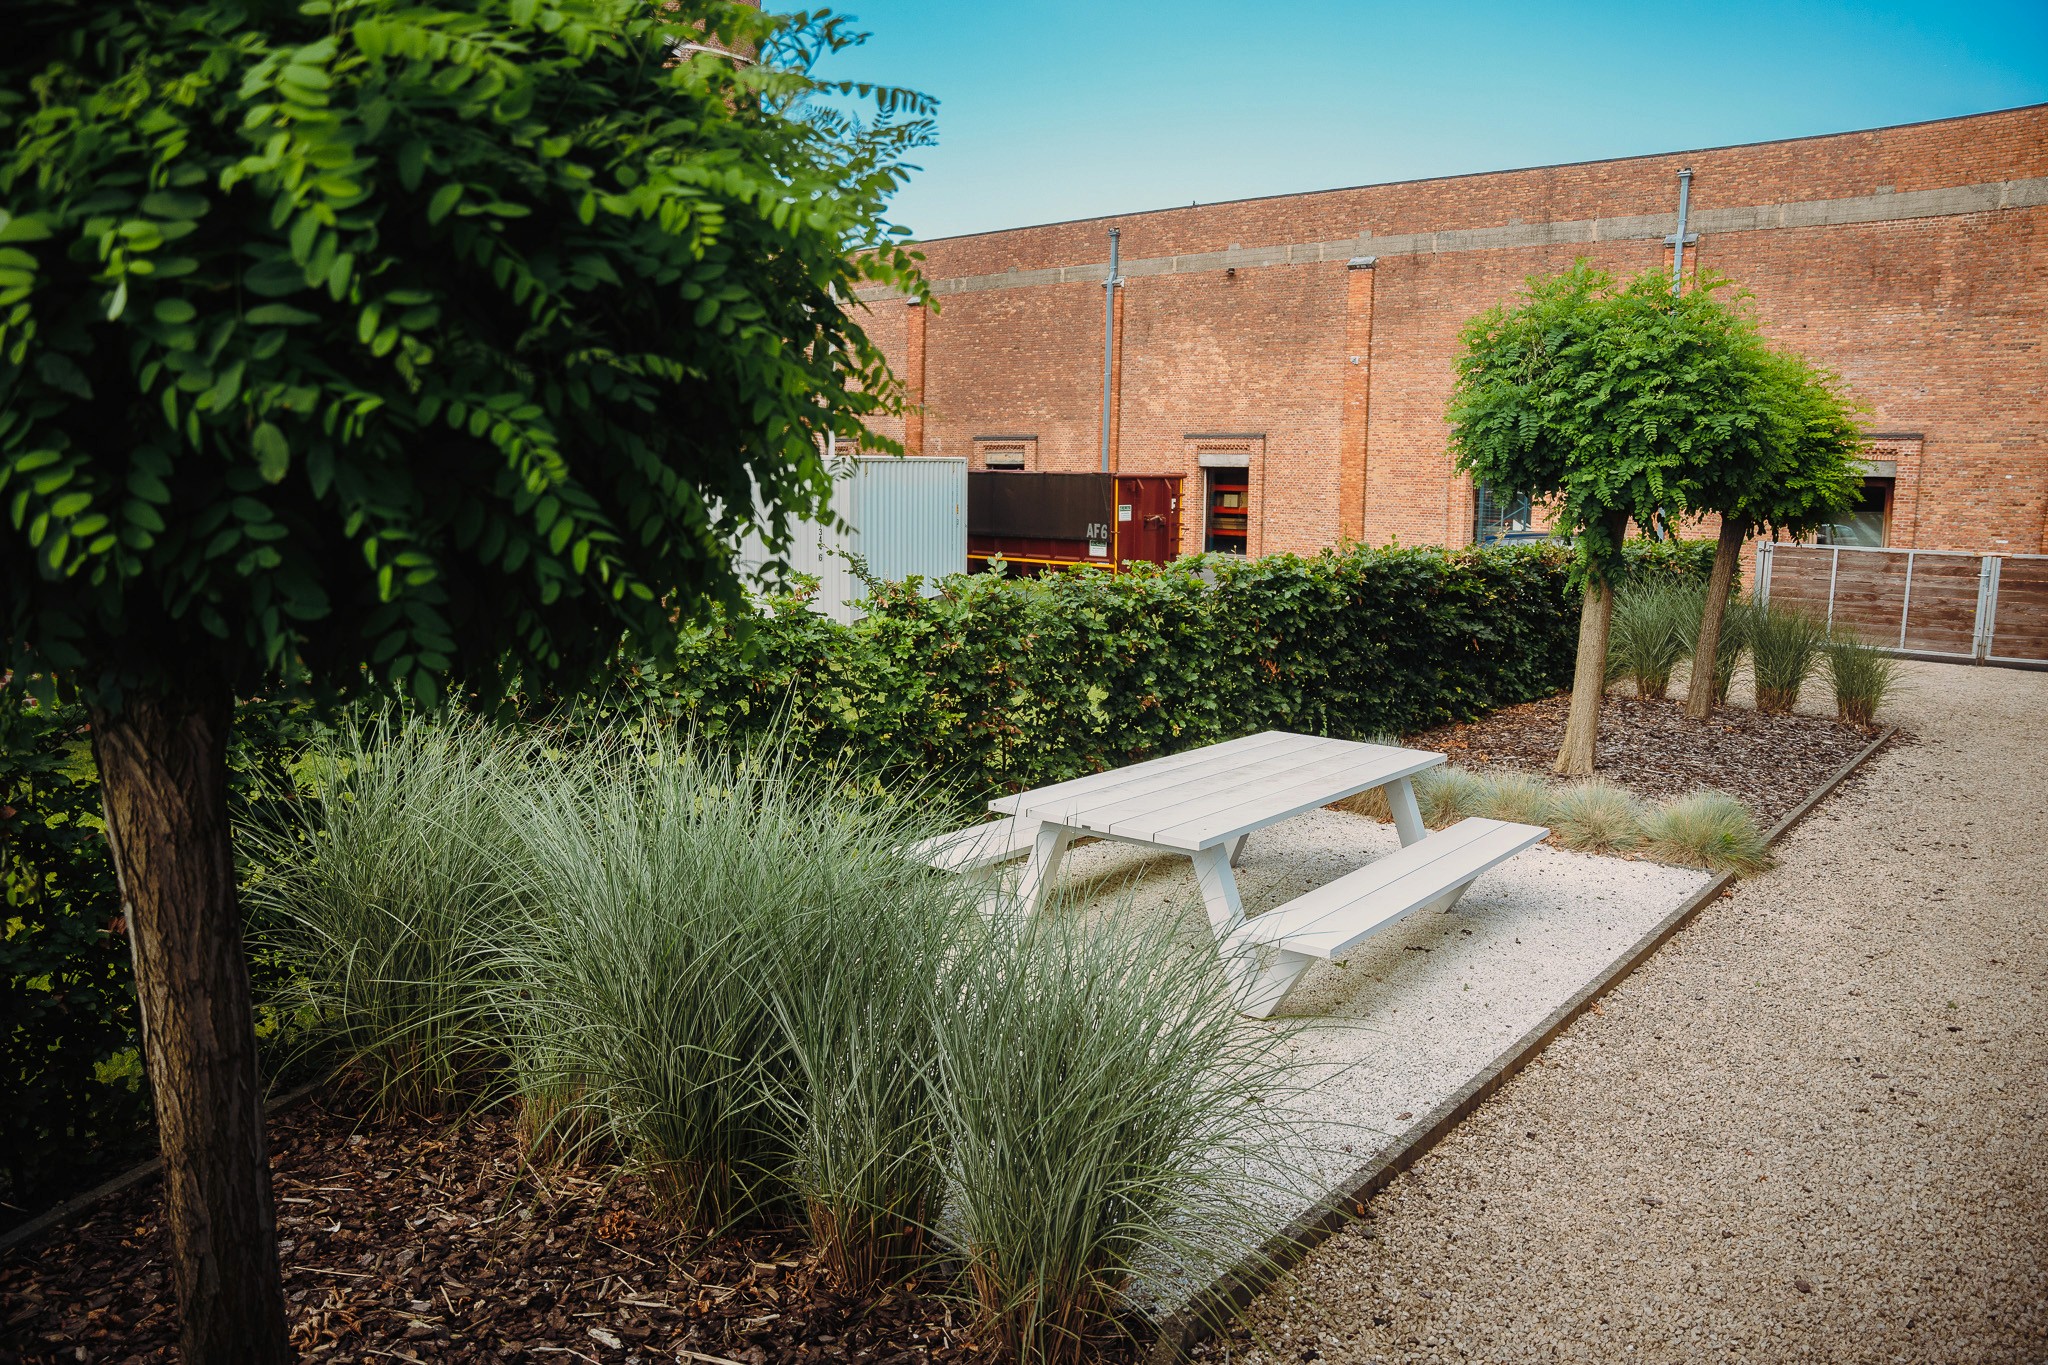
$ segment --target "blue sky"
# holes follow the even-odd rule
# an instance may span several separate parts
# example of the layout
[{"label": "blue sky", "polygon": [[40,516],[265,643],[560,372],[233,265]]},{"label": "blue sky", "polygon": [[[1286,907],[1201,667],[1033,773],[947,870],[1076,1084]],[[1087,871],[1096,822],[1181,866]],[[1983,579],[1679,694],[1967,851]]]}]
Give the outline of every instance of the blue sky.
[{"label": "blue sky", "polygon": [[1545,3],[1541,0],[1382,4],[1300,0],[1293,4],[1151,3],[976,3],[972,0],[844,0],[872,40],[826,64],[823,74],[909,86],[940,98],[940,144],[918,155],[923,169],[898,198],[895,218],[924,237],[1269,194],[1720,145],[1881,126],[2048,101],[2048,0],[1936,3]]}]

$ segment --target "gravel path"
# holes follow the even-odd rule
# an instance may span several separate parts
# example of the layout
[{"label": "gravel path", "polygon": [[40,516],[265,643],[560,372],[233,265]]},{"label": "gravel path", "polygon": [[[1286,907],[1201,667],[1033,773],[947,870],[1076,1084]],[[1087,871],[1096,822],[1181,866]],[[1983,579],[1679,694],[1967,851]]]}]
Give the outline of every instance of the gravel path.
[{"label": "gravel path", "polygon": [[1246,1333],[1205,1353],[1238,1361],[2048,1361],[2048,799],[2048,674],[1913,663],[1896,715],[1921,738],[1887,751],[1780,845],[1781,866],[1717,902],[1373,1204],[1369,1218],[1334,1238],[1250,1311]]}]

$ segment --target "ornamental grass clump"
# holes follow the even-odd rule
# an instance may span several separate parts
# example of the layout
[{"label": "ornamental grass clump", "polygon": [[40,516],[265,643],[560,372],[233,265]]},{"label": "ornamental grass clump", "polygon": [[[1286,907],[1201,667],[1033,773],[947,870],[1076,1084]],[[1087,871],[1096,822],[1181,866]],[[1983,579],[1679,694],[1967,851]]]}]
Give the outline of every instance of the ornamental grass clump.
[{"label": "ornamental grass clump", "polygon": [[1867,730],[1874,727],[1878,711],[1897,690],[1901,676],[1901,665],[1896,658],[1862,641],[1846,629],[1837,633],[1824,649],[1824,668],[1833,690],[1839,720]]},{"label": "ornamental grass clump", "polygon": [[1487,780],[1477,773],[1446,764],[1426,769],[1414,776],[1413,784],[1424,823],[1431,828],[1439,828],[1478,812],[1487,795]]},{"label": "ornamental grass clump", "polygon": [[277,955],[287,983],[276,1002],[304,1032],[304,1046],[333,1049],[342,1065],[362,1076],[386,1110],[428,1110],[475,1098],[497,1083],[504,1060],[491,1009],[503,968],[498,951],[517,924],[505,875],[511,838],[497,791],[519,768],[514,742],[469,717],[429,720],[387,712],[317,742],[298,763],[306,791],[269,807],[285,813],[239,831],[240,846],[251,867],[244,894],[253,925],[252,947]]},{"label": "ornamental grass clump", "polygon": [[1817,617],[1797,606],[1767,605],[1753,609],[1750,625],[1750,647],[1758,710],[1770,713],[1786,713],[1794,709],[1802,688],[1818,666],[1829,637],[1826,625]]},{"label": "ornamental grass clump", "polygon": [[504,1010],[517,1054],[519,1091],[550,1110],[535,1126],[542,1140],[577,1131],[623,1151],[645,1174],[659,1204],[691,1226],[719,1230],[785,1200],[795,1133],[772,1095],[793,1062],[773,1005],[779,982],[801,952],[800,911],[819,890],[818,852],[843,838],[829,814],[800,798],[778,770],[745,758],[698,752],[657,736],[642,747],[603,745],[535,785],[519,828],[534,873],[532,923],[509,954],[518,974]]},{"label": "ornamental grass clump", "polygon": [[1665,700],[1672,674],[1689,653],[1689,639],[1697,633],[1704,590],[1682,582],[1652,581],[1629,585],[1616,594],[1610,628],[1607,681],[1625,677],[1633,683],[1639,697],[1650,700]]},{"label": "ornamental grass clump", "polygon": [[535,886],[530,930],[516,940],[517,986],[504,997],[521,1092],[535,1107],[532,1136],[544,1146],[602,1142],[642,1169],[662,1206],[689,1227],[718,1231],[768,1214],[807,1213],[836,1277],[861,1288],[897,1274],[919,1255],[944,1168],[930,1079],[935,1075],[933,994],[972,913],[971,887],[905,858],[902,846],[929,831],[906,805],[863,792],[821,764],[800,768],[774,746],[733,753],[692,748],[652,728],[641,743],[600,745],[537,786],[521,831]]},{"label": "ornamental grass clump", "polygon": [[1735,797],[1718,791],[1703,790],[1664,804],[1642,818],[1643,853],[1657,861],[1747,876],[1767,869],[1771,864],[1767,840],[1748,808]]},{"label": "ornamental grass clump", "polygon": [[1549,819],[1555,841],[1565,848],[1591,853],[1631,852],[1643,842],[1644,806],[1632,793],[1606,780],[1597,778],[1576,783],[1552,791]]},{"label": "ornamental grass clump", "polygon": [[948,1149],[938,1094],[940,1033],[948,1024],[961,973],[989,931],[975,904],[976,880],[942,875],[898,855],[896,850],[933,831],[896,807],[841,796],[841,814],[859,831],[835,885],[807,906],[798,926],[809,940],[804,973],[786,976],[772,1002],[794,1065],[770,1074],[776,1100],[796,1136],[788,1176],[835,1287],[854,1296],[871,1296],[927,1266],[930,1231],[944,1195]]},{"label": "ornamental grass clump", "polygon": [[1058,911],[997,928],[988,950],[974,955],[941,1029],[942,1105],[953,1173],[946,1232],[964,1266],[985,1343],[1006,1359],[1062,1363],[1089,1359],[1119,1333],[1136,1265],[1163,1254],[1202,1273],[1214,1269],[1223,1246],[1263,1240],[1252,1200],[1263,1185],[1254,1175],[1276,1136],[1273,1099],[1285,1080],[1276,1033],[1244,1025],[1212,942],[1186,940],[1169,926],[1136,927],[1125,914],[1083,924]]},{"label": "ornamental grass clump", "polygon": [[1525,773],[1504,772],[1483,776],[1467,813],[1490,819],[1537,825],[1549,824],[1554,806],[1553,790],[1541,779]]}]

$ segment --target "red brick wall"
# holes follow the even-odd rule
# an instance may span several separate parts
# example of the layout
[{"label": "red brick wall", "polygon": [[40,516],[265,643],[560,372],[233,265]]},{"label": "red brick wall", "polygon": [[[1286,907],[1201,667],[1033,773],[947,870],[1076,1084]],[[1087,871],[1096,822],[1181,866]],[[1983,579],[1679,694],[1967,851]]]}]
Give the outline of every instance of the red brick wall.
[{"label": "red brick wall", "polygon": [[[1815,139],[1297,195],[991,233],[924,244],[939,303],[923,327],[923,453],[967,456],[977,434],[1035,434],[1037,468],[1095,469],[1100,456],[1103,299],[1108,227],[1120,227],[1127,283],[1121,289],[1113,451],[1121,470],[1188,473],[1191,501],[1201,487],[1191,433],[1256,433],[1252,551],[1310,551],[1343,539],[1459,544],[1471,536],[1472,490],[1447,461],[1444,413],[1460,324],[1537,274],[1585,256],[1622,275],[1666,263],[1679,166],[1692,166],[1697,260],[1751,289],[1770,336],[1841,372],[1866,407],[1872,431],[1921,433],[1923,445],[1900,463],[1892,543],[2014,552],[2048,548],[2048,116],[2048,105],[1981,116]],[[906,304],[875,299],[870,330],[904,378],[918,371]],[[1170,257],[1276,247],[1281,264],[1172,261]],[[1837,217],[1884,217],[1890,194],[1914,196],[1913,217],[1846,223]],[[1953,211],[1925,192],[1997,184]],[[1066,282],[989,280],[988,276],[1065,267]],[[1402,242],[1408,234],[1476,231],[1494,238]],[[1519,244],[1516,239],[1597,232],[1601,239]],[[1200,516],[1188,516],[1186,549],[1200,548]],[[1346,269],[1347,255],[1373,256],[1374,268]],[[1787,212],[1822,225],[1775,227]]]}]

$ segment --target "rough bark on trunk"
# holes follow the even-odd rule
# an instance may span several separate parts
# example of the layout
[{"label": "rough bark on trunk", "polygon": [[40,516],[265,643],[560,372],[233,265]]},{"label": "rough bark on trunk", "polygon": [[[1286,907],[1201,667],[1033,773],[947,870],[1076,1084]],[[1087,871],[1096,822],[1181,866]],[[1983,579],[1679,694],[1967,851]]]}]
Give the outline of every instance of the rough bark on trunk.
[{"label": "rough bark on trunk", "polygon": [[1554,770],[1566,776],[1591,776],[1595,769],[1597,735],[1601,701],[1605,683],[1609,628],[1612,614],[1613,590],[1610,582],[1588,578],[1585,588],[1568,722]]},{"label": "rough bark on trunk", "polygon": [[233,706],[224,688],[198,687],[183,693],[129,693],[118,707],[94,707],[91,729],[107,824],[132,947],[147,1070],[151,1082],[164,1161],[164,1203],[172,1241],[171,1274],[182,1312],[181,1356],[192,1365],[232,1362],[265,1365],[293,1360],[285,1323],[247,971],[241,935],[227,803],[226,744]]},{"label": "rough bark on trunk", "polygon": [[1741,547],[1750,529],[1746,523],[1724,519],[1721,525],[1694,653],[1685,714],[1695,720],[1709,720],[1715,707],[1718,654],[1727,605],[1730,599]]}]

